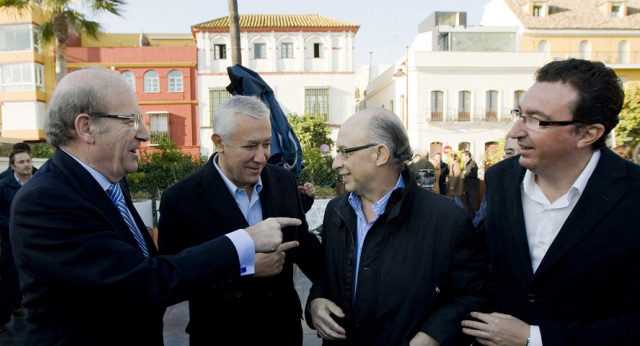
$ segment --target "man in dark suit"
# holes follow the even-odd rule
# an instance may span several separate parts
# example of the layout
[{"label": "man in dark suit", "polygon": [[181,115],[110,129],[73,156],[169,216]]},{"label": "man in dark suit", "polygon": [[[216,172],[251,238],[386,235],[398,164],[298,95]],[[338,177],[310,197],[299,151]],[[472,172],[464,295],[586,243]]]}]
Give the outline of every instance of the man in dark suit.
[{"label": "man in dark suit", "polygon": [[53,94],[48,108],[46,134],[49,141],[58,150],[17,193],[11,209],[10,234],[27,312],[26,345],[115,345],[119,344],[159,346],[163,344],[163,318],[165,307],[187,299],[197,290],[210,290],[238,279],[246,272],[252,273],[254,251],[275,251],[283,239],[280,227],[299,224],[298,220],[284,219],[270,220],[209,241],[174,256],[158,256],[153,242],[131,201],[124,175],[137,170],[138,149],[149,137],[134,93],[120,77],[106,69],[89,69],[72,72],[62,79]]},{"label": "man in dark suit", "polygon": [[640,167],[621,158],[605,147],[605,138],[616,125],[624,99],[622,84],[613,70],[598,62],[571,59],[547,64],[537,72],[536,81],[513,114],[518,118],[509,135],[518,141],[520,155],[496,164],[487,171],[487,210],[485,229],[495,281],[496,314],[471,313],[477,321],[463,321],[464,331],[486,345],[542,345],[547,346],[638,345],[640,340],[640,237],[636,216],[640,202]]},{"label": "man in dark suit", "polygon": [[487,263],[470,220],[452,200],[417,186],[405,163],[412,156],[406,129],[395,114],[382,108],[373,108],[356,113],[341,126],[336,143],[338,153],[332,165],[344,179],[346,193],[332,200],[327,206],[323,223],[324,273],[312,286],[308,300],[313,324],[326,345],[376,346],[401,345],[469,345],[471,340],[463,336],[458,323],[471,311],[484,308],[487,296]]},{"label": "man in dark suit", "polygon": [[[222,103],[216,111],[212,138],[217,151],[201,169],[170,187],[163,193],[160,208],[158,244],[161,253],[172,254],[221,236],[236,229],[252,225],[268,217],[282,216],[305,219],[295,176],[287,169],[267,163],[272,137],[269,108],[257,97],[237,95]],[[272,344],[298,346],[302,345],[301,304],[293,282],[294,262],[313,282],[321,262],[320,244],[316,236],[309,231],[305,220],[300,226],[283,228],[283,244],[274,254],[256,255],[256,262],[272,263],[275,268],[259,271],[233,284],[201,292],[189,300],[190,319],[186,330],[190,336],[190,345],[245,345]]]},{"label": "man in dark suit", "polygon": [[[31,149],[29,145],[25,143],[21,142],[13,145],[12,150],[12,152],[25,152],[29,153],[30,156],[31,154]],[[13,174],[13,170],[11,166],[9,166],[6,170],[0,173],[0,179],[3,179]],[[37,170],[37,168],[32,165],[31,169],[31,173],[34,175]]]},{"label": "man in dark suit", "polygon": [[473,220],[478,209],[477,204],[478,193],[479,189],[478,168],[477,164],[472,159],[470,151],[464,151],[461,156],[465,164],[463,174],[462,172],[463,184],[463,191],[466,201],[466,212]]}]

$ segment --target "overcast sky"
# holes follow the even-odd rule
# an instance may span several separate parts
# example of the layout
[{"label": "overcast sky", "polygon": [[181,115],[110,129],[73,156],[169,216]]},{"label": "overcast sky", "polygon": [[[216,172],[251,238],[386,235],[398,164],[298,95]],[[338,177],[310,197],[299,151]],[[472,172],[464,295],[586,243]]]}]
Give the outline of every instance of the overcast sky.
[{"label": "overcast sky", "polygon": [[[239,14],[318,14],[350,21],[360,25],[360,29],[355,36],[355,69],[369,63],[369,52],[372,52],[372,64],[391,64],[403,55],[417,33],[418,24],[435,11],[467,11],[467,25],[479,24],[484,6],[490,0],[321,0],[317,1],[299,0],[237,0]],[[121,33],[138,33],[142,30],[146,33],[190,33],[190,26],[228,15],[228,0],[183,0],[179,1],[159,0],[127,0],[128,4],[124,8],[121,17],[102,15],[95,19],[102,23],[106,32]]]}]

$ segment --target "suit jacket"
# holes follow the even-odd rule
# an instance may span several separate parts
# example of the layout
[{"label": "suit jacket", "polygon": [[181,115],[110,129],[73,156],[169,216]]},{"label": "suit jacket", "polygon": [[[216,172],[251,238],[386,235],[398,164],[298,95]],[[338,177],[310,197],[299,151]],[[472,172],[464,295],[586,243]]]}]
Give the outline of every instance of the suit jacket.
[{"label": "suit jacket", "polygon": [[[302,219],[303,225],[283,228],[283,242],[299,240],[299,247],[287,251],[284,267],[280,274],[269,278],[255,278],[249,275],[230,285],[207,291],[190,299],[190,320],[187,328],[191,345],[210,344],[215,342],[221,345],[250,345],[274,342],[280,345],[302,345],[301,304],[293,283],[293,271],[295,262],[312,281],[321,263],[321,253],[319,241],[316,236],[309,232],[302,207],[295,177],[288,170],[268,163],[261,173],[263,188],[260,193],[260,201],[264,218],[283,216]],[[213,163],[216,154],[199,170],[173,185],[163,193],[160,208],[158,244],[162,253],[176,253],[184,249],[248,226],[247,222]]]},{"label": "suit jacket", "polygon": [[465,164],[464,171],[462,174],[463,182],[463,191],[479,191],[478,167],[474,160],[470,160]]},{"label": "suit jacket", "polygon": [[336,319],[346,330],[347,339],[343,341],[324,341],[323,345],[370,346],[408,345],[410,340],[421,331],[431,336],[443,345],[469,345],[472,340],[463,336],[460,322],[470,311],[483,311],[487,308],[488,286],[487,260],[480,247],[480,242],[467,215],[450,199],[417,186],[406,170],[403,175],[406,187],[392,191],[385,211],[367,233],[360,259],[354,302],[355,263],[355,244],[357,240],[357,215],[348,200],[348,192],[334,199],[326,207],[322,235],[325,258],[324,272],[311,288],[308,303],[316,298],[326,298],[337,304],[346,315],[345,319]]},{"label": "suit jacket", "polygon": [[521,200],[521,184],[526,170],[518,164],[519,156],[505,160],[491,167],[486,173],[487,191],[487,214],[485,220],[486,235],[496,282],[496,311],[510,314],[531,324],[540,326],[544,346],[566,345],[638,345],[640,338],[640,233],[637,215],[640,204],[640,167],[619,157],[605,147],[598,163],[575,207],[563,225],[535,273],[532,269]]},{"label": "suit jacket", "polygon": [[115,345],[124,343],[132,345],[163,345],[163,315],[166,307],[188,298],[190,293],[201,287],[210,287],[240,277],[240,268],[235,249],[229,238],[223,237],[184,252],[176,256],[158,256],[152,240],[132,203],[124,179],[120,183],[127,204],[148,246],[151,258],[145,257],[115,206],[96,180],[73,158],[60,149],[18,192],[12,206],[10,233],[27,312],[26,345]]},{"label": "suit jacket", "polygon": [[0,180],[0,241],[4,243],[10,244],[9,234],[10,212],[12,201],[21,186],[16,180],[12,173],[11,176],[8,176]]}]

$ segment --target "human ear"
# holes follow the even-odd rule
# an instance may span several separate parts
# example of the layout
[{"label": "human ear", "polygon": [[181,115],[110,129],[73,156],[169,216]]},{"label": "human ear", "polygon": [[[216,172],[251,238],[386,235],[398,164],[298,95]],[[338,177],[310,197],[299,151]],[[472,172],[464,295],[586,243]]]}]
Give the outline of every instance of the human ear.
[{"label": "human ear", "polygon": [[80,113],[75,119],[74,124],[76,133],[80,139],[87,143],[91,144],[95,142],[95,135],[96,129],[94,125],[96,125],[91,121],[91,117],[85,113]]},{"label": "human ear", "polygon": [[224,145],[221,136],[216,133],[213,133],[211,137],[211,139],[216,148],[216,151],[220,153],[224,152]]},{"label": "human ear", "polygon": [[390,159],[390,151],[389,149],[386,145],[382,144],[377,146],[374,154],[375,156],[375,161],[377,166],[381,166],[388,162]]},{"label": "human ear", "polygon": [[590,124],[586,125],[584,129],[581,129],[582,133],[577,145],[578,148],[582,148],[590,146],[599,139],[603,136],[605,130],[603,124]]}]

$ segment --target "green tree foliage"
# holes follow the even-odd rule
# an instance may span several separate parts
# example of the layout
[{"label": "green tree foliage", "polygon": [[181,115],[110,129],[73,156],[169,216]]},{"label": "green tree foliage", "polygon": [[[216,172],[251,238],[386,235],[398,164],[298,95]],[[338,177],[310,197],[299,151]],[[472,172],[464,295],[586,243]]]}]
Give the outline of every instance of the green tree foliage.
[{"label": "green tree foliage", "polygon": [[622,111],[619,116],[620,121],[615,130],[616,144],[619,145],[626,144],[635,147],[640,141],[640,86],[637,85],[633,87],[625,90],[625,99]]},{"label": "green tree foliage", "polygon": [[34,158],[51,158],[53,155],[53,151],[51,147],[46,143],[42,142],[43,143],[38,143],[32,146],[31,150],[33,159]]},{"label": "green tree foliage", "polygon": [[333,141],[329,137],[331,130],[323,120],[322,116],[316,115],[305,115],[301,116],[295,115],[288,115],[288,120],[299,140],[303,151],[303,156],[305,167],[301,173],[300,178],[300,183],[310,182],[319,187],[333,187],[335,183],[339,178],[337,172],[331,169],[333,158],[328,154],[321,153],[320,148],[321,144],[333,145]]},{"label": "green tree foliage", "polygon": [[162,139],[156,149],[152,151],[142,153],[138,163],[138,168],[137,172],[131,173],[126,176],[129,187],[133,195],[142,198],[158,199],[162,191],[176,182],[199,168],[206,162],[206,158],[202,157],[195,157],[191,154],[185,153],[169,139]]},{"label": "green tree foliage", "polygon": [[[72,0],[0,0],[0,8],[12,8],[21,11],[30,9],[33,6],[42,8],[47,19],[36,28],[36,39],[41,42],[46,43],[55,42],[56,50],[56,81],[59,81],[66,73],[66,58],[67,44],[69,37],[69,32],[74,32],[79,35],[84,34],[95,39],[99,37],[101,33],[101,25],[94,21],[89,20],[87,16],[76,9],[78,1]],[[120,16],[121,7],[126,4],[124,0],[85,0],[84,4],[95,14],[109,13]]]}]

